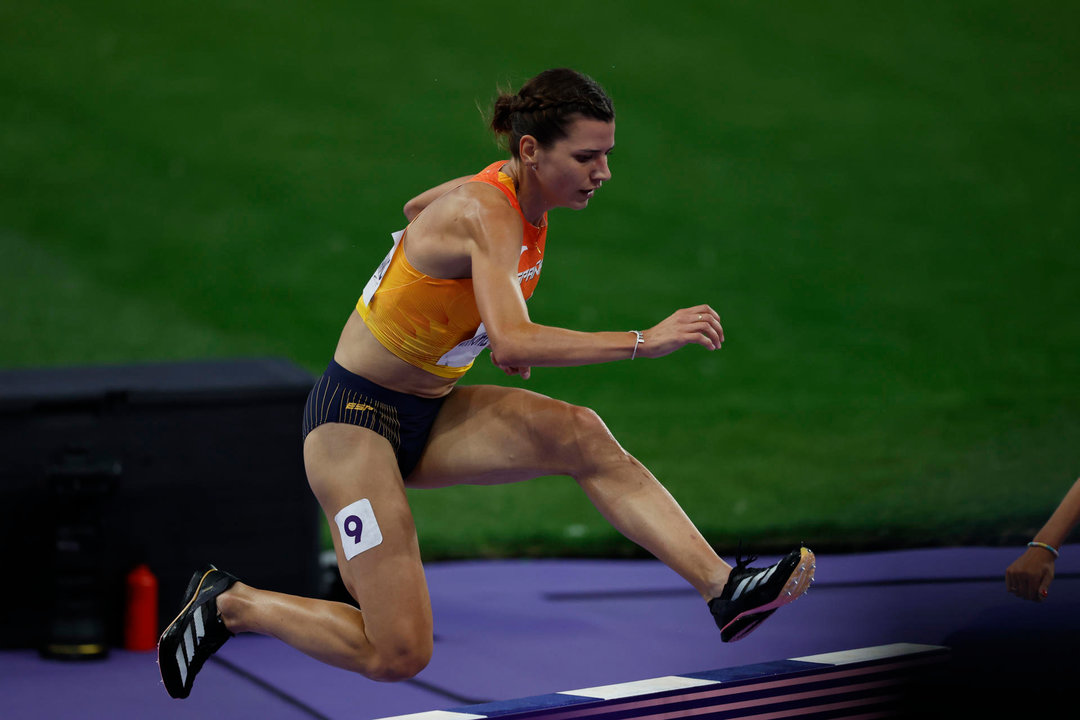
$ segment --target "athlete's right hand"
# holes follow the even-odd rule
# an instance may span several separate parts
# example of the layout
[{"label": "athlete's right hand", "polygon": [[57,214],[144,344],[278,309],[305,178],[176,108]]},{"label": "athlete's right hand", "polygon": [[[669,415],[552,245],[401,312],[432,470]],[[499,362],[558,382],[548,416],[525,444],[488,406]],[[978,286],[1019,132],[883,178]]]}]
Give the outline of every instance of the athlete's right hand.
[{"label": "athlete's right hand", "polygon": [[700,305],[677,311],[657,325],[645,332],[645,342],[638,347],[637,356],[653,358],[665,356],[689,344],[698,344],[710,350],[719,350],[724,339],[724,334],[719,315],[709,305]]}]

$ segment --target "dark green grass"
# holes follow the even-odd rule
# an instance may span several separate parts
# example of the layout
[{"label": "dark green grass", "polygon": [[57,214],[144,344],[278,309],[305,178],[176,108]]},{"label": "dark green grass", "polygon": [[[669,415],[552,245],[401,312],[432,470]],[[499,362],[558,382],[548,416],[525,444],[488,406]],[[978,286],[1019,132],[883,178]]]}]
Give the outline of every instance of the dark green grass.
[{"label": "dark green grass", "polygon": [[[1078,11],[1059,3],[694,3],[546,4],[543,9],[494,3],[319,3],[39,2],[0,5],[0,367],[20,367],[273,354],[321,371],[356,297],[402,221],[403,201],[433,183],[480,168],[499,155],[481,117],[499,85],[513,86],[545,67],[570,64],[596,76],[615,98],[619,124],[612,179],[584,213],[554,212],[544,275],[530,308],[536,321],[588,330],[648,327],[679,306],[709,301],[723,316],[728,341],[718,354],[692,347],[663,360],[573,369],[537,369],[527,387],[598,409],[626,448],[652,467],[715,544],[729,549],[740,538],[768,547],[800,539],[835,548],[1019,541],[1041,523],[1080,470],[1080,192]],[[631,554],[568,479],[546,478],[527,485],[414,493],[411,497],[427,555]],[[468,382],[508,382],[482,357]]]}]

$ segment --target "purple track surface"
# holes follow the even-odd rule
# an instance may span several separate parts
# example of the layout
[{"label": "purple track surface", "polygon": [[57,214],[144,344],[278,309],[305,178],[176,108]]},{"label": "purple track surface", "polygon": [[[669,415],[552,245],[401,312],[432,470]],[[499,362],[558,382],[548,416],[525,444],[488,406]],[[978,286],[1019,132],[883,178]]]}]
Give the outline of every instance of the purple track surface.
[{"label": "purple track surface", "polygon": [[154,654],[113,650],[105,660],[72,663],[43,659],[33,650],[0,651],[0,717],[10,720],[47,718],[112,719],[231,718],[364,720],[666,676],[737,667],[823,653],[897,643],[944,645],[953,651],[949,675],[935,691],[951,695],[958,705],[999,710],[1022,698],[1036,714],[1055,716],[1045,698],[1063,680],[1080,678],[1080,544],[1063,547],[1048,601],[1039,604],[1021,601],[1004,592],[1004,569],[1021,553],[1019,548],[946,548],[849,555],[818,555],[816,582],[807,596],[779,611],[744,641],[723,645],[703,601],[667,568],[654,561],[484,561],[435,564],[427,567],[436,627],[435,658],[414,681],[383,685],[319,663],[272,639],[244,634],[230,641],[201,671],[190,698],[180,701],[169,699],[160,682]]}]

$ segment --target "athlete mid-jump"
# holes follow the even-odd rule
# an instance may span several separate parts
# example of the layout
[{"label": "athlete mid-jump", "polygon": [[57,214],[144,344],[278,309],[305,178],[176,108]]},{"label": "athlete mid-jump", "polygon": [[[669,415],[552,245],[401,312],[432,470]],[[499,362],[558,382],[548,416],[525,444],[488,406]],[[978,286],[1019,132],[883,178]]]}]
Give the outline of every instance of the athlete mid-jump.
[{"label": "athlete mid-jump", "polygon": [[478,174],[453,180],[424,192],[404,205],[408,224],[366,286],[343,328],[333,359],[309,396],[303,419],[304,459],[309,483],[328,519],[342,579],[358,606],[259,590],[210,565],[193,576],[183,608],[159,642],[159,661],[166,688],[173,697],[186,697],[203,662],[234,633],[248,631],[273,636],[321,661],[379,680],[409,679],[427,665],[433,650],[432,611],[406,489],[508,483],[549,475],[570,475],[612,526],[677,572],[703,596],[726,642],[745,636],[780,606],[803,594],[814,574],[814,556],[807,548],[796,548],[774,566],[755,570],[740,559],[734,568],[720,558],[669,493],[645,467],[621,447],[595,412],[520,388],[457,385],[480,351],[490,347],[492,361],[508,374],[528,378],[532,367],[570,366],[658,358],[691,344],[718,351],[725,336],[717,313],[707,303],[677,310],[653,327],[630,331],[583,332],[534,323],[525,306],[542,275],[549,209],[584,209],[611,174],[607,157],[616,143],[612,101],[592,79],[570,69],[547,70],[494,103],[492,128],[507,138],[510,157],[490,164]]}]

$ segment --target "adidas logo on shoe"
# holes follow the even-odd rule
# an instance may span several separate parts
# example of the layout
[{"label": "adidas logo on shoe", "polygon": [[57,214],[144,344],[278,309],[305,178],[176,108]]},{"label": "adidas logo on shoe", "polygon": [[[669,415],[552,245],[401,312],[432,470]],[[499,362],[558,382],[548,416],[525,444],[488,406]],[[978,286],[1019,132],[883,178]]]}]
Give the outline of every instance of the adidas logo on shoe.
[{"label": "adidas logo on shoe", "polygon": [[720,596],[709,601],[709,608],[721,633],[722,642],[730,642],[741,639],[755,629],[778,608],[791,602],[806,592],[812,582],[816,568],[816,556],[808,549],[800,546],[775,564],[766,568],[751,568],[747,566],[755,559],[739,557]]}]

